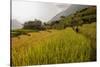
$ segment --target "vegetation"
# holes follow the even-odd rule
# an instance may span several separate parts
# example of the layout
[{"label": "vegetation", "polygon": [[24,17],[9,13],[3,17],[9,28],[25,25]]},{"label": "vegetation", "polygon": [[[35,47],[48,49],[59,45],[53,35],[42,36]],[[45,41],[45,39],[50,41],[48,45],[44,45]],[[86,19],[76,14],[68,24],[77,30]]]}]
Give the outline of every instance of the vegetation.
[{"label": "vegetation", "polygon": [[31,32],[38,32],[39,30],[27,29],[18,29],[16,30],[12,30],[11,33],[11,37],[16,37],[22,35],[26,35]]},{"label": "vegetation", "polygon": [[41,29],[42,23],[40,20],[35,19],[34,21],[29,21],[24,23],[24,27],[22,28],[27,29]]},{"label": "vegetation", "polygon": [[61,19],[59,20],[53,21],[49,23],[46,23],[46,21],[43,25],[42,22],[43,21],[41,21],[37,19],[36,19],[33,21],[28,21],[24,23],[24,25],[23,29],[22,31],[21,31],[15,30],[18,32],[12,32],[12,36],[17,36],[23,34],[22,32],[26,32],[24,31],[23,30],[28,30],[27,31],[30,29],[30,30],[34,30],[37,31],[38,29],[38,31],[50,29],[60,29],[58,30],[65,29],[67,27],[71,27],[75,28],[77,25],[77,27],[83,25],[84,24],[88,24],[94,22],[96,22],[96,7],[95,6],[91,6],[93,7],[86,8],[76,12],[75,14],[72,14],[66,17],[65,16],[61,16]]},{"label": "vegetation", "polygon": [[[94,22],[95,23],[87,24],[86,24],[79,28],[81,29],[80,32],[81,33],[89,39],[91,40],[91,49],[92,47],[91,54],[91,59],[96,60],[96,23]],[[85,32],[84,33],[84,31],[85,31]]]},{"label": "vegetation", "polygon": [[[86,32],[81,34],[78,34],[69,27],[69,28],[62,30],[52,30],[52,32],[51,33],[44,31],[43,33],[43,31],[39,33],[37,32],[38,33],[33,33],[32,32],[31,37],[21,36],[21,39],[20,40],[15,38],[13,42],[12,51],[12,65],[18,66],[21,65],[25,65],[42,64],[48,64],[61,63],[78,62],[92,61],[96,60],[95,56],[96,54],[95,49],[96,51],[96,45],[95,40],[91,40],[95,38],[96,38],[95,35],[96,34],[94,26],[96,25],[94,24],[90,24],[92,25],[85,25],[80,29],[82,29],[81,32],[85,32],[83,31],[86,30]],[[93,31],[89,30],[86,29],[90,28],[94,29]],[[94,31],[94,37],[93,35],[91,39],[91,35],[93,34]],[[88,35],[88,37],[86,36],[84,35]],[[40,37],[41,35],[41,39]]]},{"label": "vegetation", "polygon": [[61,19],[56,21],[53,21],[49,24],[51,25],[53,29],[59,29],[60,26],[60,29],[64,29],[65,27],[74,26],[79,26],[84,24],[93,23],[91,22],[96,22],[96,7],[94,6],[90,7],[89,7],[76,12],[76,13],[70,15],[66,17],[62,16],[61,15]]},{"label": "vegetation", "polygon": [[[22,29],[16,30],[12,30],[12,32],[11,32],[13,37],[12,38],[12,56],[11,54],[12,62],[12,66],[31,65],[44,64],[48,64],[65,63],[81,62],[96,61],[96,9],[94,8],[97,8],[93,6],[93,7],[86,8],[77,12],[74,14],[67,16],[69,17],[61,16],[61,19],[56,21],[52,21],[51,23],[47,23],[41,24],[41,21],[37,20],[33,21],[28,21],[28,22],[24,24],[24,28]],[[20,39],[13,36],[18,36],[16,35],[20,35]],[[25,36],[29,34],[31,36]],[[39,31],[40,32],[35,32],[35,31]]]}]

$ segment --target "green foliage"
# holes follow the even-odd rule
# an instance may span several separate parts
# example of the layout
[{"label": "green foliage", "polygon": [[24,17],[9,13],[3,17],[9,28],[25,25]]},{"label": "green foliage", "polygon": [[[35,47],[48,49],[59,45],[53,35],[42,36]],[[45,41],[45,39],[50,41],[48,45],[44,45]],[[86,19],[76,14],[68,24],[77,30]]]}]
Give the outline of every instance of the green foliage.
[{"label": "green foliage", "polygon": [[40,30],[42,25],[42,22],[39,20],[35,19],[34,21],[29,21],[24,23],[24,27],[22,28],[27,29],[36,29]]},{"label": "green foliage", "polygon": [[94,14],[96,15],[96,7],[90,7],[88,8],[84,11],[80,12],[79,14],[83,16]]},{"label": "green foliage", "polygon": [[[51,22],[51,24],[55,24],[51,26],[54,26],[51,28],[55,28],[56,26],[57,30],[59,28],[64,29],[65,27],[74,26],[78,26],[88,23],[96,22],[96,7],[92,6],[94,7],[91,7],[85,8],[79,11],[77,11],[77,12],[66,17],[65,16],[61,16],[61,19],[57,21],[60,23],[53,22],[55,21]],[[58,28],[58,26],[59,26],[59,27]]]},{"label": "green foliage", "polygon": [[16,37],[22,35],[26,35],[30,32],[38,32],[40,30],[36,30],[26,29],[17,29],[15,30],[11,30],[11,37]]},{"label": "green foliage", "polygon": [[17,37],[17,36],[21,35],[21,32],[11,32],[11,37]]},{"label": "green foliage", "polygon": [[96,22],[96,15],[94,14],[92,15],[90,15],[82,17],[82,20],[86,21],[83,23],[89,23]]}]

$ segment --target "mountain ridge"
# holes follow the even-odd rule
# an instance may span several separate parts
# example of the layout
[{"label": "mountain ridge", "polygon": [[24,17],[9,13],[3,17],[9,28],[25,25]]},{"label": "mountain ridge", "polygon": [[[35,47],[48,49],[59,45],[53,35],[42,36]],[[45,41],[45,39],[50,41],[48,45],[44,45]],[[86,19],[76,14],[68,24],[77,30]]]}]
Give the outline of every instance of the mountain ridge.
[{"label": "mountain ridge", "polygon": [[48,21],[50,22],[54,21],[59,20],[61,16],[66,16],[66,17],[71,14],[75,13],[75,12],[85,8],[89,7],[89,5],[71,5],[69,8],[61,12],[56,15],[50,20]]},{"label": "mountain ridge", "polygon": [[18,20],[14,19],[12,19],[11,22],[11,29],[21,29],[23,26]]}]

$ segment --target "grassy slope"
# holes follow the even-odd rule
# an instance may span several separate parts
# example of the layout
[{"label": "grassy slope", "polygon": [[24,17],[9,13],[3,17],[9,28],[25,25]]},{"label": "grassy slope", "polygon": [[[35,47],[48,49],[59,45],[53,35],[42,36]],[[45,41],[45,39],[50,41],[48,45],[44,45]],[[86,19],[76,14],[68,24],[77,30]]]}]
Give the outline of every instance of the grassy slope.
[{"label": "grassy slope", "polygon": [[[92,47],[91,54],[91,58],[92,60],[96,60],[96,23],[92,23],[90,24],[86,24],[79,28],[81,29],[80,32],[89,39],[91,40],[91,49]],[[85,31],[85,32],[84,33],[84,31]]]},{"label": "grassy slope", "polygon": [[94,43],[94,47],[93,45],[91,41],[92,41],[91,37],[96,38],[94,34],[93,33],[93,32],[96,33],[95,30],[95,24],[90,24],[92,25],[89,25],[85,27],[84,27],[85,25],[79,29],[81,29],[81,31],[79,31],[83,34],[77,33],[76,32],[71,29],[73,28],[69,28],[62,30],[52,30],[52,32],[43,31],[34,33],[30,33],[31,35],[32,36],[27,36],[21,35],[21,38],[20,39],[16,38],[16,37],[12,39],[12,65],[25,65],[42,64],[48,64],[61,63],[78,62],[82,62],[94,60],[93,59],[92,53],[93,55],[92,51],[95,52],[96,47],[95,47],[96,45],[94,40],[93,39]]}]

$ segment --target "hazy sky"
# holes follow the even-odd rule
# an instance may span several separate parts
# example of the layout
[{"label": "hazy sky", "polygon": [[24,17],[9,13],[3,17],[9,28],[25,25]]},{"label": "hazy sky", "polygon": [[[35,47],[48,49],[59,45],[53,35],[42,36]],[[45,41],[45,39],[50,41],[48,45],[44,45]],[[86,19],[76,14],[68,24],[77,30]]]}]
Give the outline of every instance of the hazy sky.
[{"label": "hazy sky", "polygon": [[69,4],[65,4],[53,3],[39,2],[30,1],[26,0],[19,0],[21,1],[17,0],[12,0],[12,19],[16,19],[20,21],[21,23],[25,23],[24,22],[29,20],[33,20],[36,19],[34,18],[39,19],[44,22],[48,21],[57,14],[66,9],[70,6]]}]

